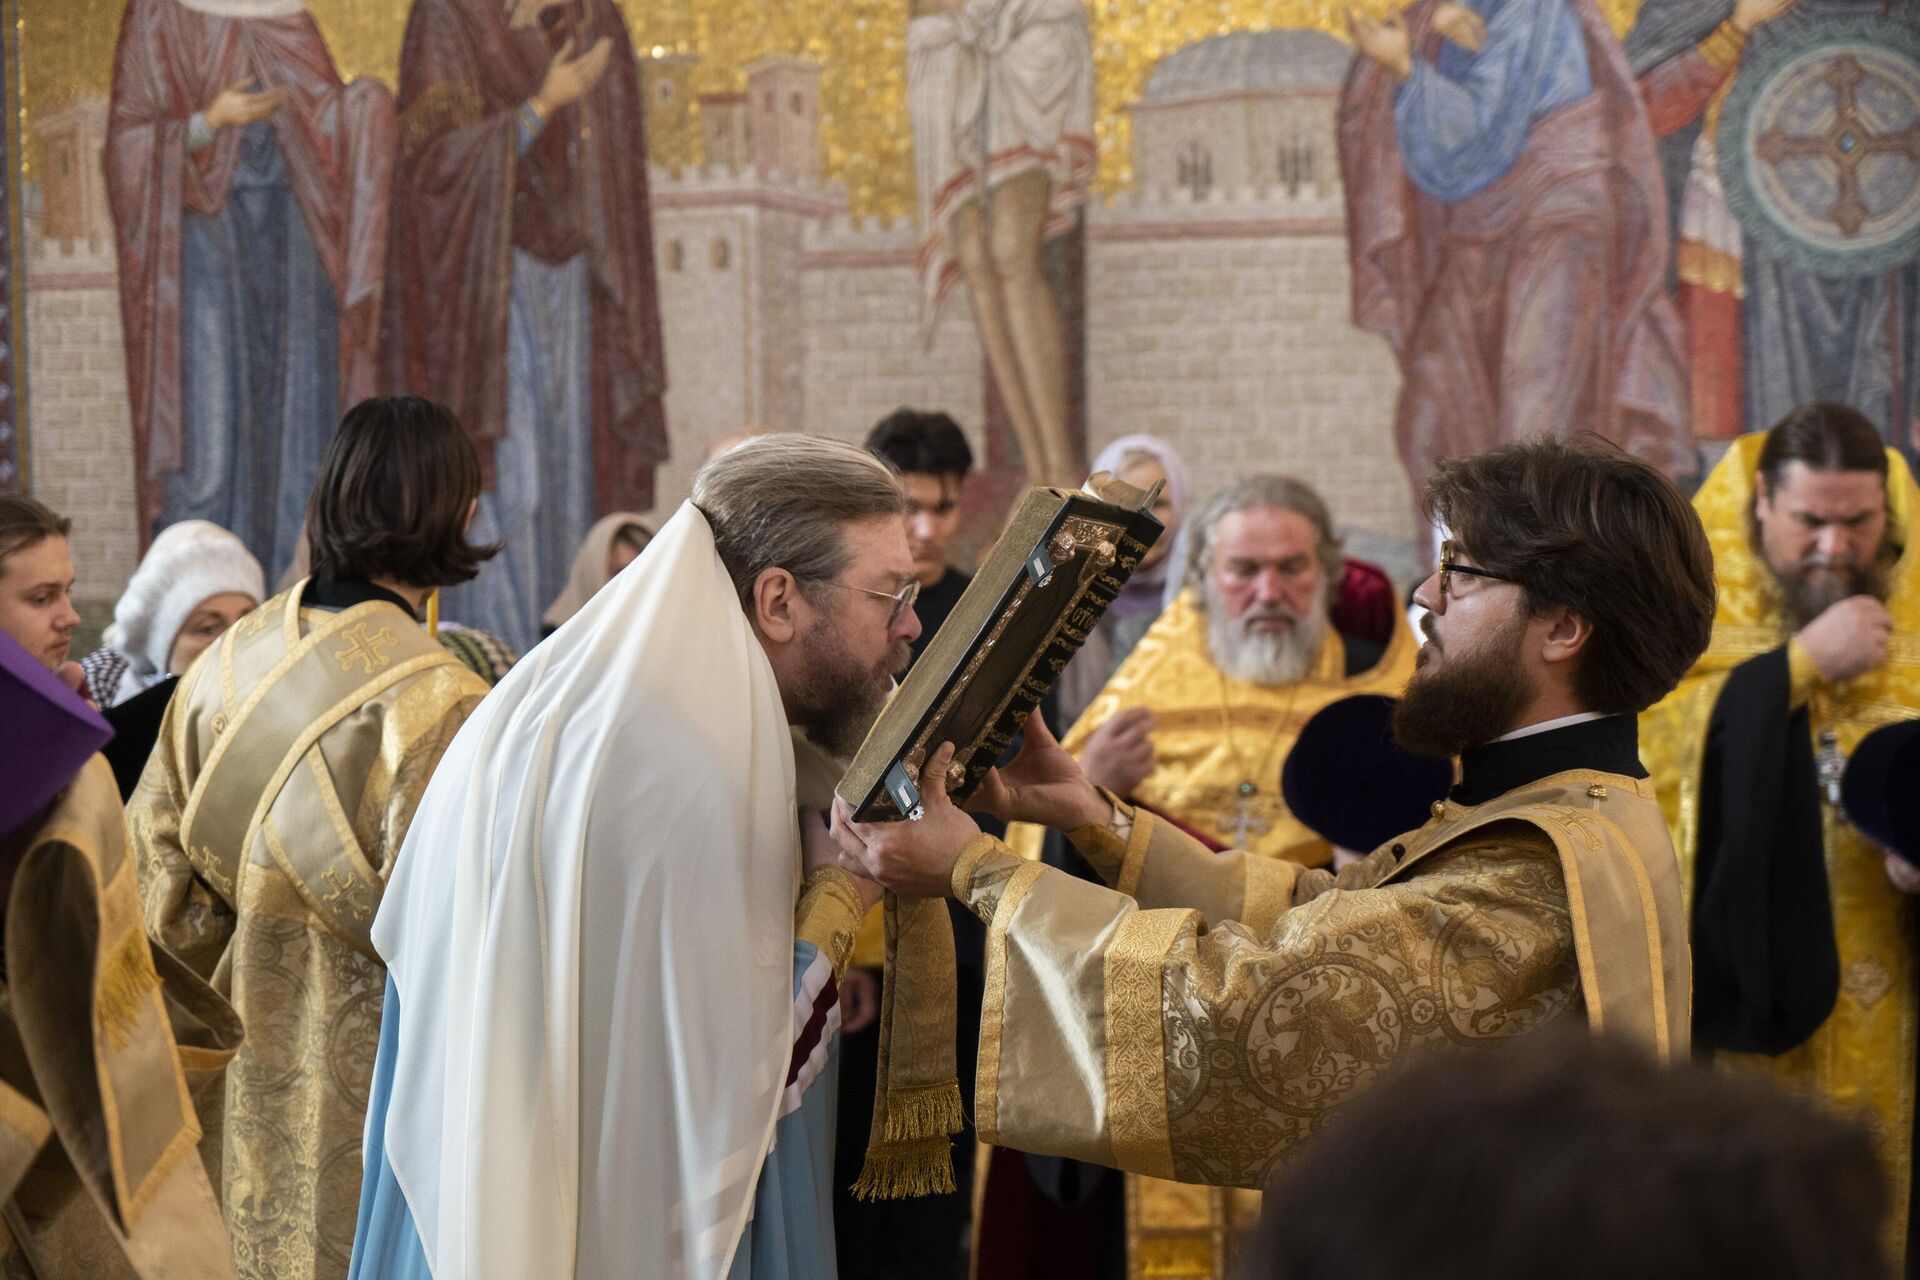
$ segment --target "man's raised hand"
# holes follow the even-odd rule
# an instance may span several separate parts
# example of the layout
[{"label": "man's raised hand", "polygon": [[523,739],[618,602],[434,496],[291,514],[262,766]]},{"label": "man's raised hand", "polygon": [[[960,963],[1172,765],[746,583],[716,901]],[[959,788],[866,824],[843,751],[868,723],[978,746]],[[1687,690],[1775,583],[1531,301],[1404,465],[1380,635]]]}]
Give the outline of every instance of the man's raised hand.
[{"label": "man's raised hand", "polygon": [[1855,595],[1833,604],[1799,631],[1795,638],[1825,682],[1836,684],[1851,680],[1880,665],[1886,657],[1893,626],[1892,617],[1882,602],[1869,595]]},{"label": "man's raised hand", "polygon": [[1120,712],[1104,723],[1090,735],[1082,751],[1080,767],[1092,782],[1122,796],[1130,795],[1153,770],[1157,758],[1151,735],[1154,723],[1151,709],[1137,706]]},{"label": "man's raised hand", "polygon": [[865,824],[855,821],[850,806],[836,796],[831,830],[840,850],[840,866],[867,876],[896,893],[916,897],[943,897],[949,893],[952,869],[968,842],[980,833],[977,824],[954,805],[947,794],[946,773],[955,753],[951,742],[939,747],[920,772],[922,818],[916,821]]},{"label": "man's raised hand", "polygon": [[[1005,767],[990,770],[969,801],[970,808],[1009,821],[1028,822],[1063,830],[1108,820],[1112,809],[1072,756],[1057,743],[1038,708],[1026,720],[1021,748]],[[1148,768],[1151,764],[1151,739],[1147,739]],[[1127,711],[1115,720],[1135,714]]]}]

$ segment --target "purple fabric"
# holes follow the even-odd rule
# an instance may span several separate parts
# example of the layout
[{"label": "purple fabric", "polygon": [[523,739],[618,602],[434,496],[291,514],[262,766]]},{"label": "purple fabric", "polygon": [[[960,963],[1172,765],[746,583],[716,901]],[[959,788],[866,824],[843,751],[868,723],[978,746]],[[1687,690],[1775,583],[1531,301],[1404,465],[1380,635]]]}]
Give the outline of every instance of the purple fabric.
[{"label": "purple fabric", "polygon": [[68,785],[89,759],[112,737],[112,729],[95,710],[9,636],[0,633],[0,724],[6,727],[0,734],[0,840],[12,835]]}]

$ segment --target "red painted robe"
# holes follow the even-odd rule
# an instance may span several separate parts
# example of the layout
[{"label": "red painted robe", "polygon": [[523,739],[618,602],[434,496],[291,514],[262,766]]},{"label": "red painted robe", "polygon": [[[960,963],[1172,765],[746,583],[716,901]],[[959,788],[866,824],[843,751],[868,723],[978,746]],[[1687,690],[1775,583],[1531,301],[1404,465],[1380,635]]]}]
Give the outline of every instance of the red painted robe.
[{"label": "red painted robe", "polygon": [[[1676,297],[1686,325],[1694,434],[1702,439],[1727,440],[1745,431],[1742,379],[1741,305],[1744,294],[1737,233],[1731,244],[1689,239],[1682,230],[1675,243]],[[1664,141],[1718,110],[1714,105],[1737,65],[1742,47],[1738,38],[1718,30],[1696,46],[1685,49],[1641,73],[1639,81],[1654,134]],[[1669,187],[1669,197],[1677,203],[1691,198],[1690,193]],[[1715,201],[1731,226],[1731,214],[1725,213],[1724,196]],[[1712,177],[1712,190],[1718,192],[1718,172]],[[1699,177],[1691,173],[1685,187]]]},{"label": "red painted robe", "polygon": [[[665,374],[648,194],[642,102],[634,54],[623,19],[611,0],[569,0],[544,12],[541,26],[513,30],[502,0],[415,0],[402,49],[399,98],[402,163],[394,185],[389,357],[399,386],[448,403],[473,435],[491,488],[494,446],[506,431],[508,322],[514,251],[554,265],[587,253],[590,267],[592,365],[591,410],[597,509],[601,512],[652,506],[654,465],[668,456],[663,405]],[[520,109],[538,91],[554,52],[572,36],[583,52],[605,37],[612,42],[606,73],[584,99],[555,111],[523,154],[519,147]]]},{"label": "red painted robe", "polygon": [[[1690,474],[1698,464],[1689,424],[1684,336],[1664,281],[1668,252],[1667,203],[1646,110],[1617,42],[1592,0],[1568,0],[1582,31],[1594,92],[1537,120],[1516,163],[1492,184],[1460,201],[1442,202],[1419,191],[1406,175],[1396,142],[1394,77],[1369,59],[1356,58],[1342,97],[1339,124],[1353,270],[1353,322],[1387,338],[1404,377],[1396,418],[1396,440],[1416,493],[1437,461],[1544,434],[1563,437],[1589,428],[1675,475]],[[1440,44],[1430,25],[1439,0],[1420,0],[1405,16],[1416,57],[1432,57]]]},{"label": "red painted robe", "polygon": [[270,120],[293,191],[339,303],[342,402],[350,404],[375,390],[379,371],[374,346],[379,331],[390,181],[394,159],[396,118],[387,88],[368,79],[343,84],[316,24],[304,10],[284,17],[226,18],[202,13],[174,0],[129,0],[116,49],[104,167],[115,232],[143,543],[160,508],[165,478],[183,467],[181,267],[184,215],[219,213],[227,198],[240,156],[244,128],[220,128],[211,144],[189,155],[188,122],[229,86],[251,81],[259,88],[284,90],[286,97]]}]

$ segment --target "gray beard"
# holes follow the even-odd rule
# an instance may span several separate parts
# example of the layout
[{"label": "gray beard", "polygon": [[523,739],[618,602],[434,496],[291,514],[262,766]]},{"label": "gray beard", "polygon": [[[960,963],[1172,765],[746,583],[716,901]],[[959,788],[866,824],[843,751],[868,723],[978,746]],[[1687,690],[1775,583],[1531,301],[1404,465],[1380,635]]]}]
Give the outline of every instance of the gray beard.
[{"label": "gray beard", "polygon": [[[785,695],[790,722],[801,729],[809,741],[837,760],[849,759],[857,751],[892,693],[892,684],[883,674],[862,668],[831,633],[824,628],[803,640],[804,674]],[[906,666],[906,644],[898,645],[898,666]]]},{"label": "gray beard", "polygon": [[1282,632],[1249,631],[1241,621],[1228,617],[1222,601],[1214,598],[1211,586],[1206,591],[1208,648],[1217,667],[1230,678],[1261,686],[1280,686],[1299,682],[1307,676],[1320,652],[1328,622],[1326,613],[1318,610],[1296,620],[1291,628]]}]

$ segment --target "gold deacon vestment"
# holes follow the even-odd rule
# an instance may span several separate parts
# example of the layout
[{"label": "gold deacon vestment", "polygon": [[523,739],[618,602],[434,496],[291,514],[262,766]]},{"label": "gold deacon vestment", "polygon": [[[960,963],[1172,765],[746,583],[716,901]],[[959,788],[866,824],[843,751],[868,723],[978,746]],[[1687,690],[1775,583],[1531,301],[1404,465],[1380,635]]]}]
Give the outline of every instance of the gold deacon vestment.
[{"label": "gold deacon vestment", "polygon": [[[1312,867],[1331,862],[1332,847],[1293,815],[1281,795],[1280,771],[1302,727],[1318,710],[1345,697],[1367,694],[1398,696],[1413,673],[1419,647],[1403,614],[1396,614],[1395,630],[1383,653],[1370,666],[1354,659],[1347,640],[1330,625],[1307,678],[1289,685],[1266,686],[1227,677],[1215,663],[1208,645],[1207,620],[1191,587],[1160,615],[1061,742],[1077,758],[1093,732],[1121,711],[1143,706],[1153,711],[1154,769],[1129,797],[1206,835],[1220,845]],[[1129,1178],[1127,1212],[1130,1253],[1164,1221],[1187,1219],[1197,1209],[1192,1189],[1151,1179]],[[1258,1196],[1211,1195],[1212,1230],[1222,1239],[1257,1215]],[[1016,823],[1007,842],[1024,856],[1038,858],[1040,830]]]},{"label": "gold deacon vestment", "polygon": [[1147,812],[1115,804],[1130,833],[1087,826],[1070,838],[1113,891],[1020,858],[990,836],[976,837],[953,870],[953,892],[989,924],[975,1116],[982,1142],[1093,1162],[1192,1186],[1149,1183],[1166,1201],[1150,1220],[1129,1219],[1132,1274],[1198,1280],[1225,1273],[1230,1222],[1225,1188],[1261,1187],[1279,1159],[1400,1054],[1417,1045],[1463,1044],[1521,1033],[1579,1011],[1594,1030],[1627,1036],[1664,1058],[1686,1049],[1690,965],[1677,871],[1650,782],[1584,768],[1554,774],[1475,806],[1440,801],[1430,822],[1338,874],[1237,851],[1220,855]]},{"label": "gold deacon vestment", "polygon": [[[1916,1070],[1915,962],[1908,900],[1886,880],[1882,851],[1852,828],[1835,804],[1823,802],[1820,820],[1839,961],[1839,994],[1827,1019],[1803,1044],[1775,1056],[1721,1053],[1715,1058],[1731,1069],[1761,1073],[1787,1088],[1829,1101],[1845,1112],[1866,1111],[1877,1134],[1891,1189],[1887,1248],[1898,1259],[1905,1247],[1912,1155]],[[1753,548],[1749,532],[1754,478],[1766,436],[1760,432],[1738,438],[1694,498],[1714,554],[1717,600],[1710,645],[1676,690],[1642,717],[1643,749],[1670,826],[1690,904],[1695,901],[1708,730],[1722,691],[1736,668],[1789,642],[1771,570]],[[1905,548],[1888,576],[1894,630],[1885,662],[1853,681],[1836,686],[1822,682],[1805,659],[1789,649],[1790,704],[1778,707],[1782,719],[1806,706],[1816,755],[1850,755],[1861,738],[1874,728],[1920,715],[1920,553],[1906,540],[1919,493],[1904,459],[1889,450],[1888,537]]]},{"label": "gold deacon vestment", "polygon": [[240,1023],[231,1007],[176,959],[148,945],[115,780],[103,757],[94,756],[38,823],[8,840],[5,859],[20,858],[5,906],[6,977],[0,988],[0,1271],[5,1280],[223,1280],[235,1274],[225,1227],[197,1147],[201,1134],[194,1112],[194,1091],[212,1090],[240,1038]]},{"label": "gold deacon vestment", "polygon": [[304,580],[243,618],[196,662],[170,703],[157,746],[128,809],[149,933],[228,995],[243,1021],[247,1037],[229,1072],[223,1097],[202,1108],[209,1164],[215,1170],[241,1276],[269,1280],[345,1276],[350,1258],[361,1179],[362,1136],[386,978],[368,933],[394,859],[436,763],[488,687],[395,603],[374,598],[335,613],[303,606]]},{"label": "gold deacon vestment", "polygon": [[1332,848],[1291,814],[1280,793],[1280,772],[1288,750],[1307,720],[1330,702],[1359,694],[1398,696],[1413,673],[1418,647],[1403,615],[1397,615],[1394,633],[1383,654],[1368,668],[1349,672],[1348,643],[1330,626],[1307,678],[1290,685],[1266,686],[1229,678],[1215,664],[1207,643],[1207,619],[1189,588],[1157,619],[1061,743],[1072,754],[1079,757],[1090,734],[1121,711],[1143,706],[1152,710],[1156,767],[1129,797],[1227,846],[1317,867],[1332,860]]}]

